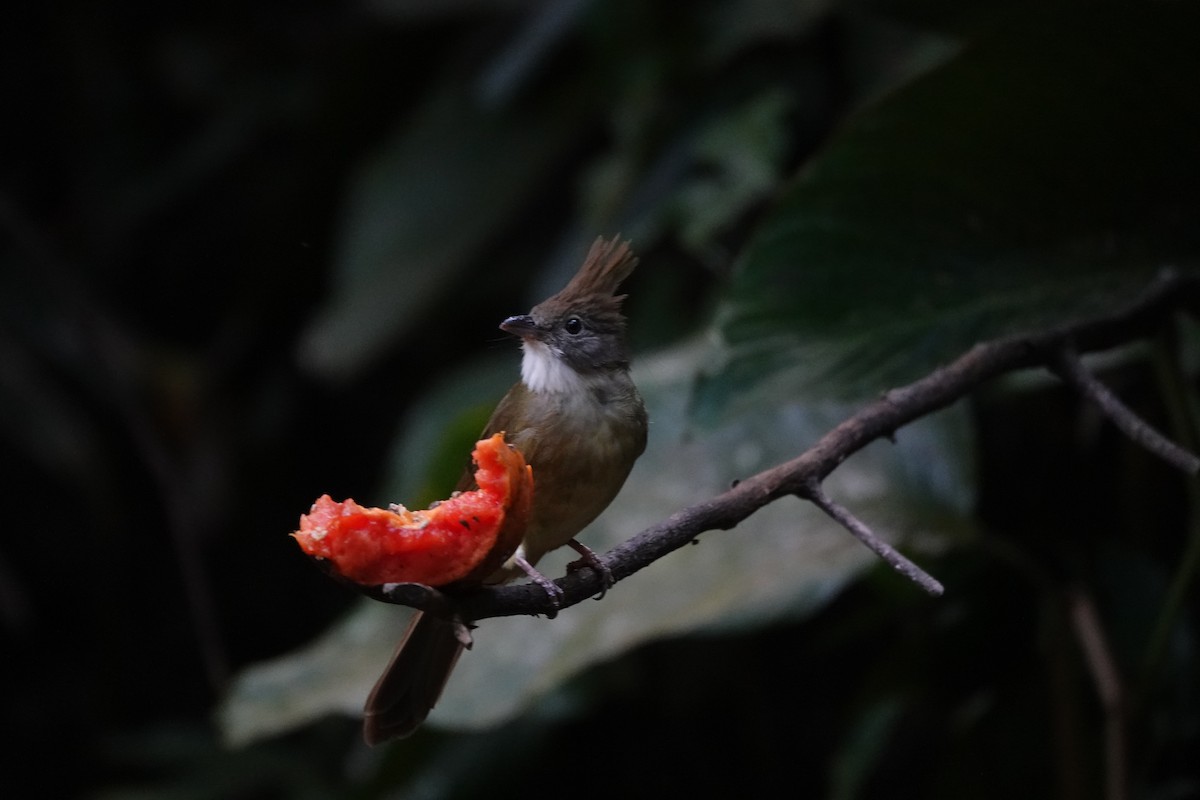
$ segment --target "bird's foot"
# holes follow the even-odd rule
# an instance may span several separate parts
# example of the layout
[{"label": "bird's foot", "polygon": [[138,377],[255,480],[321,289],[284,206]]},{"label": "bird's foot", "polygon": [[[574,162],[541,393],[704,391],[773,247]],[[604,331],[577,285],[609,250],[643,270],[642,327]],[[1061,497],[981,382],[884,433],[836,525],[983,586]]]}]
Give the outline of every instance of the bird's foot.
[{"label": "bird's foot", "polygon": [[577,560],[569,563],[567,567],[568,572],[576,571],[585,567],[589,567],[594,570],[600,575],[602,582],[602,588],[596,599],[600,600],[615,583],[615,579],[611,571],[595,552],[575,539],[571,539],[567,544],[582,557]]},{"label": "bird's foot", "polygon": [[521,554],[514,556],[514,562],[532,581],[540,586],[546,593],[552,605],[552,611],[547,614],[547,618],[553,619],[557,614],[563,594],[563,590],[551,580],[534,568]]}]

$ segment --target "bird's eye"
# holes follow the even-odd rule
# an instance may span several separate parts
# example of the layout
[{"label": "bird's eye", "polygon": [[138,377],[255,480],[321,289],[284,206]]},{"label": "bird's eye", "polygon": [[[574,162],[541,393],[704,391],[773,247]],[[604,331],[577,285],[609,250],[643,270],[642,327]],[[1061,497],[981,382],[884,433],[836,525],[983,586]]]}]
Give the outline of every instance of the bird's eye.
[{"label": "bird's eye", "polygon": [[579,318],[573,317],[567,320],[564,325],[565,330],[570,334],[575,335],[581,332],[583,328],[583,324]]}]

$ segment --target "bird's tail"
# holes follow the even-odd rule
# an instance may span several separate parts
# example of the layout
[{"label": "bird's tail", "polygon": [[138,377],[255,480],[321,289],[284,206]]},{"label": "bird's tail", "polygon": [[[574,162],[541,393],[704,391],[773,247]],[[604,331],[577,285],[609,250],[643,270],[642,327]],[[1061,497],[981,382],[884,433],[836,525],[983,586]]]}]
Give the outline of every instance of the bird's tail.
[{"label": "bird's tail", "polygon": [[423,722],[437,701],[459,656],[466,645],[460,632],[464,624],[417,611],[389,664],[377,682],[365,704],[363,729],[365,741],[373,746],[392,738],[409,736]]}]

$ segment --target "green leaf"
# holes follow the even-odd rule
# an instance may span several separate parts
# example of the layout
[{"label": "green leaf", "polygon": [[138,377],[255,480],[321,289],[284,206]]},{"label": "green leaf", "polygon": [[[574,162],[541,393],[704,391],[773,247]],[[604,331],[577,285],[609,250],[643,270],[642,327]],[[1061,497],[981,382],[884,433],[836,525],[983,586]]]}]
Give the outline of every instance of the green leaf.
[{"label": "green leaf", "polygon": [[832,800],[852,800],[863,795],[862,790],[882,754],[886,749],[904,708],[903,699],[894,697],[885,697],[860,712],[842,743],[836,758],[831,765],[830,776],[831,789],[829,795]]},{"label": "green leaf", "polygon": [[766,89],[740,106],[729,110],[701,130],[696,137],[693,156],[701,173],[683,184],[676,193],[674,213],[680,218],[680,241],[692,250],[701,251],[754,203],[760,201],[777,184],[788,149],[785,125],[791,102],[789,93],[780,88]]},{"label": "green leaf", "polygon": [[514,340],[509,355],[476,361],[444,378],[428,389],[402,421],[383,484],[381,503],[400,502],[411,508],[422,508],[448,495],[470,463],[469,454],[496,405],[513,382],[519,368],[519,349]]},{"label": "green leaf", "polygon": [[1001,28],[851,117],[780,198],[747,247],[720,316],[720,331],[728,348],[723,365],[702,388],[700,408],[717,411],[769,379],[779,393],[817,382],[831,392],[861,393],[913,378],[984,338],[1108,307],[1142,284],[1149,273],[1168,265],[1194,265],[1200,252],[1200,161],[1200,109],[1192,77],[1200,73],[1200,50],[1194,46],[1195,6],[1177,3],[1072,13],[1061,10]]},{"label": "green leaf", "polygon": [[255,665],[241,672],[216,712],[216,721],[225,742],[231,746],[240,746],[308,724],[332,713],[351,715],[360,713],[370,688],[385,664],[405,628],[408,610],[365,601],[350,614],[301,651]]},{"label": "green leaf", "polygon": [[516,218],[576,133],[581,117],[548,101],[536,113],[488,109],[472,102],[466,86],[452,85],[443,87],[373,159],[363,165],[347,200],[329,302],[305,334],[299,357],[313,372],[334,377],[352,375],[413,329],[421,311],[450,287],[458,287],[488,239]]}]

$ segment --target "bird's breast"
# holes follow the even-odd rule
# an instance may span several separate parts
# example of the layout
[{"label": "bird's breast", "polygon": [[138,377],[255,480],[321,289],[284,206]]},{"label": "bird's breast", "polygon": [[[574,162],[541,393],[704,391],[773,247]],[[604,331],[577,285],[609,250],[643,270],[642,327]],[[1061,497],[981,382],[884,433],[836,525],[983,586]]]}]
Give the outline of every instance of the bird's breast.
[{"label": "bird's breast", "polygon": [[644,449],[646,438],[646,417],[640,398],[630,382],[611,392],[604,403],[591,391],[541,395],[532,399],[540,407],[538,426],[514,436],[514,443],[533,467],[534,499],[530,522],[523,545],[527,557],[532,564],[546,552],[566,544],[606,508],[619,491],[637,458]]}]

